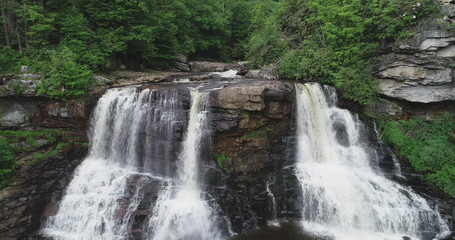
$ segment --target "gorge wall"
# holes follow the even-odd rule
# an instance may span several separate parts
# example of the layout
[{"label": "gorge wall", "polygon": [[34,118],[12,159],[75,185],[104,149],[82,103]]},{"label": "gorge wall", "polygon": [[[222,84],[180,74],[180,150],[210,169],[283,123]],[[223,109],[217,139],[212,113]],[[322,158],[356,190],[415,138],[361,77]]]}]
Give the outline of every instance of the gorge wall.
[{"label": "gorge wall", "polygon": [[[281,81],[249,80],[229,82],[217,81],[207,84],[144,84],[139,89],[147,89],[163,90],[175,87],[181,97],[183,107],[188,111],[190,106],[189,86],[199,86],[211,89],[208,104],[210,109],[208,125],[211,130],[210,139],[206,139],[202,147],[202,175],[205,183],[202,190],[208,193],[219,205],[219,209],[230,218],[231,227],[222,230],[226,232],[233,231],[239,233],[263,226],[270,220],[289,219],[299,219],[301,215],[301,188],[290,166],[294,164],[295,144],[295,87],[293,83]],[[9,185],[1,191],[0,200],[2,206],[0,220],[2,238],[20,239],[39,236],[39,230],[44,220],[56,213],[59,202],[71,178],[75,169],[86,154],[87,147],[76,143],[86,142],[87,121],[94,104],[100,95],[94,95],[86,101],[78,102],[56,102],[36,97],[17,96],[0,99],[12,107],[2,113],[11,121],[5,123],[2,128],[62,128],[62,141],[67,137],[74,141],[62,149],[56,155],[44,160],[33,161],[33,154],[21,158]],[[143,191],[146,196],[133,213],[132,236],[140,236],[142,230],[138,228],[149,213],[145,209],[157,199],[159,188],[158,182],[152,182]],[[366,125],[367,135],[365,144],[372,149],[378,149],[379,161],[390,178],[394,178],[393,169],[393,154],[378,142],[373,123]],[[444,218],[452,219],[453,206],[442,201],[437,197],[428,195],[432,206],[438,205]],[[139,178],[133,177],[128,180],[129,192],[137,191]],[[50,150],[56,147],[51,144],[41,146],[40,151]],[[174,133],[176,139],[182,139],[182,128]],[[415,185],[424,186],[414,175],[413,181]],[[23,118],[8,117],[12,113]],[[343,135],[343,129],[339,128],[341,139]],[[412,172],[402,174],[412,176]],[[13,124],[13,119],[20,119]]]}]

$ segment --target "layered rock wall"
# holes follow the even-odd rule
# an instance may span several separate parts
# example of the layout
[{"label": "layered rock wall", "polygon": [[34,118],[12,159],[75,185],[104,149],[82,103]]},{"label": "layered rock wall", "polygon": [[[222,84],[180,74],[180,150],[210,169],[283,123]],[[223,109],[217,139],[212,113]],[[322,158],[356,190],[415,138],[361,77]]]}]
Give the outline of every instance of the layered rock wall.
[{"label": "layered rock wall", "polygon": [[432,103],[446,101],[455,101],[455,30],[453,26],[455,15],[455,4],[447,1],[441,1],[440,12],[444,17],[438,19],[436,15],[424,21],[417,27],[415,36],[411,39],[398,41],[393,43],[387,44],[382,47],[383,54],[375,59],[376,64],[374,68],[375,72],[375,76],[379,79],[380,85],[379,93],[390,98],[420,103]]}]

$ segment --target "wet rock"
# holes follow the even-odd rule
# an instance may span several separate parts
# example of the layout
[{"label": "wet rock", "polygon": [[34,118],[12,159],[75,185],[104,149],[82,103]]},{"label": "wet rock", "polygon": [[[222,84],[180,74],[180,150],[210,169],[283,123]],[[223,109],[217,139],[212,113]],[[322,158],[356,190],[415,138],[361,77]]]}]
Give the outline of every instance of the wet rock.
[{"label": "wet rock", "polygon": [[421,240],[433,240],[436,236],[437,234],[434,232],[424,231],[426,232],[422,232],[421,235]]},{"label": "wet rock", "polygon": [[210,75],[206,74],[201,74],[203,75],[195,75],[190,77],[190,80],[193,81],[201,81],[206,80],[211,78]]},{"label": "wet rock", "polygon": [[243,62],[238,62],[239,67],[238,68],[238,75],[245,76],[248,72],[250,70],[249,67],[249,63],[245,61]]},{"label": "wet rock", "polygon": [[[295,217],[300,216],[298,200],[300,188],[292,170],[283,168],[291,161],[293,152],[291,147],[293,136],[291,128],[292,124],[292,116],[291,118],[294,86],[288,83],[275,81],[247,81],[249,82],[229,85],[212,93],[211,102],[212,107],[211,116],[215,131],[213,138],[212,157],[215,170],[209,171],[206,175],[209,179],[208,192],[215,197],[223,213],[228,216],[232,225],[232,230],[239,232],[265,225],[268,219],[274,218],[273,212],[277,213],[278,217]],[[276,197],[276,206],[273,206],[271,198],[267,192],[267,184]],[[298,201],[288,201],[293,199]]]}]

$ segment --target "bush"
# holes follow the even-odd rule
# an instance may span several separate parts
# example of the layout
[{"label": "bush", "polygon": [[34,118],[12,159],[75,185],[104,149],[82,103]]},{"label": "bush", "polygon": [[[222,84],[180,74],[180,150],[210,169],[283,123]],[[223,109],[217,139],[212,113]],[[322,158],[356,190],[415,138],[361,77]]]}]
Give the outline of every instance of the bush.
[{"label": "bush", "polygon": [[5,46],[2,48],[0,48],[0,73],[15,73],[19,71],[19,66],[18,62],[19,58],[19,53],[16,51],[10,48],[10,47]]},{"label": "bush", "polygon": [[332,71],[331,71],[333,62],[332,61],[333,52],[329,48],[319,47],[316,45],[310,43],[310,44],[306,46],[299,50],[295,50],[287,52],[283,57],[283,58],[278,69],[279,76],[283,78],[299,80],[304,79],[308,79],[325,83],[330,83],[329,79],[330,79]]},{"label": "bush", "polygon": [[[280,62],[279,71],[280,77],[290,79],[306,79],[335,85],[345,97],[363,104],[369,104],[375,96],[375,89],[378,84],[376,80],[371,77],[371,64],[370,59],[376,50],[379,41],[414,36],[410,27],[417,25],[419,19],[432,14],[438,6],[430,0],[370,0],[362,1],[358,0],[338,1],[316,0],[284,0],[277,4],[277,11],[273,11],[268,15],[254,14],[259,24],[253,21],[252,26],[255,31],[250,40],[248,57],[251,61],[261,65],[271,62]],[[255,7],[262,12],[266,12],[266,8]]]},{"label": "bush", "polygon": [[423,173],[428,181],[440,188],[449,194],[455,197],[455,142],[451,140],[455,127],[455,121],[448,113],[434,122],[427,122],[422,119],[411,119],[407,121],[402,120],[398,122],[392,121],[382,121],[381,124],[382,133],[381,137],[384,141],[393,145],[400,155],[408,159],[411,164],[416,171]]},{"label": "bush", "polygon": [[8,182],[9,179],[15,167],[16,163],[14,158],[14,154],[13,149],[8,143],[5,139],[0,138],[0,189],[4,188]]},{"label": "bush", "polygon": [[38,87],[38,94],[65,101],[71,98],[77,98],[85,95],[91,82],[91,72],[87,66],[78,64],[76,61],[76,56],[72,51],[65,47],[60,51],[56,52],[56,51],[51,52],[51,61],[47,67],[42,70],[42,82]]}]

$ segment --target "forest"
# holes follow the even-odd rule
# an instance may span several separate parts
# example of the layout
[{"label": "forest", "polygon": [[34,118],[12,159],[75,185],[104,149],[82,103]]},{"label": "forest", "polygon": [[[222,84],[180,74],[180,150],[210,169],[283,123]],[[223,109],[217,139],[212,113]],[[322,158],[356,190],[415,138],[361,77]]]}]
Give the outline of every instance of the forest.
[{"label": "forest", "polygon": [[[380,42],[413,36],[412,28],[422,18],[431,14],[438,6],[430,0],[360,0],[338,1],[308,0],[200,0],[118,0],[114,1],[66,0],[33,1],[29,0],[1,0],[0,4],[3,27],[0,33],[0,73],[14,73],[19,71],[21,65],[31,66],[32,72],[40,72],[43,82],[40,86],[40,94],[62,100],[83,96],[91,82],[92,73],[105,71],[119,62],[134,70],[140,68],[165,69],[170,67],[179,53],[194,59],[200,58],[226,61],[247,60],[257,67],[273,63],[279,65],[278,72],[282,79],[308,79],[334,85],[348,98],[363,104],[368,104],[374,96],[375,80],[370,76],[371,63],[369,59],[374,54]],[[61,91],[62,84],[66,91]]]}]

